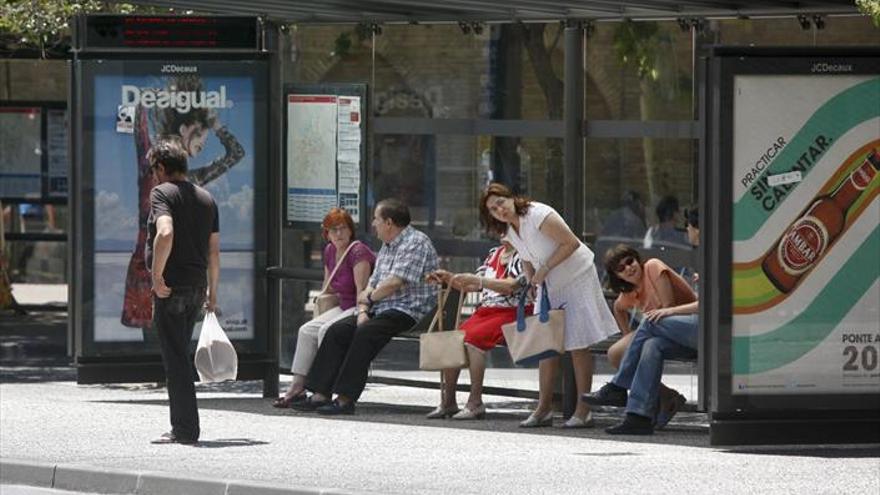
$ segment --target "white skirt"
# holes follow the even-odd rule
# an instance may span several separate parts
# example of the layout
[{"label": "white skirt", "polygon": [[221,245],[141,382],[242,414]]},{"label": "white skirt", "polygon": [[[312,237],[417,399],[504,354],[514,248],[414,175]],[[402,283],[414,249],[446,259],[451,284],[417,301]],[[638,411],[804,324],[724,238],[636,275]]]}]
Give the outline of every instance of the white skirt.
[{"label": "white skirt", "polygon": [[[615,320],[605,299],[594,263],[589,268],[584,276],[578,277],[562,288],[554,287],[548,282],[548,294],[552,309],[565,309],[565,337],[564,346],[566,351],[582,349],[605,339],[619,331]],[[533,308],[536,315],[540,309],[537,302]],[[536,301],[540,301],[541,289],[539,288]]]}]

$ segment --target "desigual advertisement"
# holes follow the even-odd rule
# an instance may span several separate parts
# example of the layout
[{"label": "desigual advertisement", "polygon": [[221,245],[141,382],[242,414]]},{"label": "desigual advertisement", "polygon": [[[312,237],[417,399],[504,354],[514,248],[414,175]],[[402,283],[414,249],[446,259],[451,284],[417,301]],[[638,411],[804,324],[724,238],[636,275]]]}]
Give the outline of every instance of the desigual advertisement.
[{"label": "desigual advertisement", "polygon": [[93,108],[88,109],[93,127],[89,144],[94,147],[94,342],[133,342],[153,340],[151,282],[144,256],[150,190],[157,184],[145,156],[152,144],[167,135],[180,140],[189,154],[187,180],[204,187],[213,195],[219,210],[221,249],[221,271],[218,298],[220,324],[232,339],[249,339],[254,337],[254,233],[255,143],[263,137],[255,135],[255,117],[265,96],[257,94],[260,69],[255,63],[192,61],[181,62],[145,61],[130,62],[92,61],[88,67],[93,76]]},{"label": "desigual advertisement", "polygon": [[732,283],[732,394],[769,394],[872,393],[880,391],[880,199],[880,76],[826,75],[741,75],[734,78],[733,264]]}]

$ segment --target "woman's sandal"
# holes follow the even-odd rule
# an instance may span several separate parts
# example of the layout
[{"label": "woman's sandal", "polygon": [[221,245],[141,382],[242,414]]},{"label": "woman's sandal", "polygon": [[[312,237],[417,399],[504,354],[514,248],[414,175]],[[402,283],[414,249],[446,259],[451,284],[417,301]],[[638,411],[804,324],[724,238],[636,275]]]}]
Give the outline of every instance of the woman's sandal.
[{"label": "woman's sandal", "polygon": [[290,408],[292,404],[300,402],[307,400],[305,392],[298,394],[291,397],[283,396],[278,398],[273,401],[272,406],[276,408]]}]

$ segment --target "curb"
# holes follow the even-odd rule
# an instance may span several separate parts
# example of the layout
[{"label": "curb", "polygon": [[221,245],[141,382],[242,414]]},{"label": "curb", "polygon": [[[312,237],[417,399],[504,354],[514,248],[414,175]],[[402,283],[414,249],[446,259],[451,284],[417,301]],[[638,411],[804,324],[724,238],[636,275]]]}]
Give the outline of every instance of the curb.
[{"label": "curb", "polygon": [[117,471],[78,465],[55,464],[22,460],[0,459],[0,484],[35,486],[62,490],[109,494],[164,495],[171,493],[185,493],[189,495],[343,495],[357,493],[337,489],[302,487],[294,487],[239,480],[223,480],[182,476],[152,472]]}]

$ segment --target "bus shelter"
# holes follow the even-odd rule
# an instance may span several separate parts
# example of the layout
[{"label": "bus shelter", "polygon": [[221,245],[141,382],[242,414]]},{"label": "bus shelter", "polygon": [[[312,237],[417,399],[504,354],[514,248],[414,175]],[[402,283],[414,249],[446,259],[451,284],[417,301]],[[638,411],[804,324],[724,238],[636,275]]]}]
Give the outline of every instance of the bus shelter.
[{"label": "bus shelter", "polygon": [[[163,41],[146,26],[128,47],[106,34],[123,28],[120,18],[81,19],[71,102],[75,112],[72,201],[77,234],[71,310],[81,382],[155,379],[162,369],[142,325],[127,326],[131,275],[142,230],[107,218],[120,197],[133,204],[141,188],[136,164],[144,126],[162,126],[161,118],[139,111],[145,100],[154,104],[199,73],[203,85],[194,92],[215,95],[216,132],[232,134],[245,153],[213,184],[238,202],[249,186],[253,208],[242,222],[220,231],[232,232],[223,280],[234,280],[226,324],[246,363],[240,378],[264,378],[264,394],[276,394],[279,356],[285,353],[281,322],[304,320],[309,289],[318,287],[322,275],[314,258],[319,210],[332,203],[346,206],[358,220],[358,234],[368,238],[369,211],[383,189],[370,183],[378,137],[399,134],[558,138],[561,143],[559,209],[575,232],[586,234],[585,187],[592,177],[584,171],[590,139],[605,137],[695,139],[700,166],[697,196],[706,222],[696,268],[709,283],[700,284],[702,327],[699,358],[699,409],[710,412],[713,444],[766,442],[768,430],[779,433],[774,442],[829,441],[875,441],[880,387],[876,372],[878,317],[876,256],[860,268],[859,295],[813,281],[839,278],[825,268],[871,252],[872,233],[878,223],[874,176],[864,180],[858,171],[875,156],[877,115],[866,115],[852,126],[860,132],[854,142],[816,133],[810,143],[794,123],[764,129],[759,139],[752,123],[777,124],[766,116],[768,87],[778,92],[794,77],[798,85],[788,106],[772,97],[780,121],[795,107],[804,127],[837,121],[821,111],[840,94],[861,87],[847,104],[865,98],[863,108],[876,108],[877,49],[738,51],[718,48],[698,64],[693,120],[624,122],[588,119],[583,49],[595,22],[624,17],[651,19],[675,17],[695,36],[704,16],[810,16],[853,10],[837,2],[814,2],[796,9],[783,2],[767,2],[751,10],[733,9],[719,2],[680,2],[672,12],[666,2],[641,2],[639,6],[611,7],[593,1],[551,8],[539,1],[515,8],[515,17],[496,2],[457,2],[457,8],[405,7],[396,2],[312,3],[251,5],[206,3],[202,7],[243,15],[258,7],[271,18],[319,23],[359,23],[374,40],[384,23],[453,22],[472,30],[481,23],[560,19],[564,61],[559,119],[543,121],[491,117],[466,119],[384,115],[377,111],[380,102],[369,83],[281,84],[284,61],[276,41],[285,34],[283,26],[254,21],[254,39],[237,36],[206,49],[204,39]],[[791,269],[768,267],[780,245],[798,247],[790,232],[818,199],[830,195],[847,180],[858,182],[860,194],[847,209],[859,213],[826,239],[823,251],[812,245],[814,263]],[[335,113],[333,173],[317,178],[301,173],[294,143],[307,128],[296,122],[299,115]],[[442,235],[443,223],[429,201],[419,227],[431,234],[442,257],[476,257],[485,253],[489,242],[471,237],[452,239]],[[858,298],[850,306],[864,310],[818,324],[809,312],[828,313],[800,301],[814,300],[819,290]],[[102,161],[100,154],[112,148],[120,156],[133,156],[128,172]],[[515,182],[522,174],[492,168],[489,177]],[[215,156],[231,161],[229,149],[204,150],[206,168]],[[743,81],[765,99],[749,100],[732,81]],[[663,252],[686,263],[697,258],[697,252]],[[241,18],[193,17],[203,22],[251,22]],[[805,103],[817,83],[826,100]],[[751,222],[751,232],[725,230]],[[803,163],[795,148],[803,148],[810,165]],[[180,2],[197,9],[200,2]],[[430,136],[419,149],[430,148]],[[763,206],[773,200],[770,214]],[[149,2],[174,6],[179,2]]]}]

